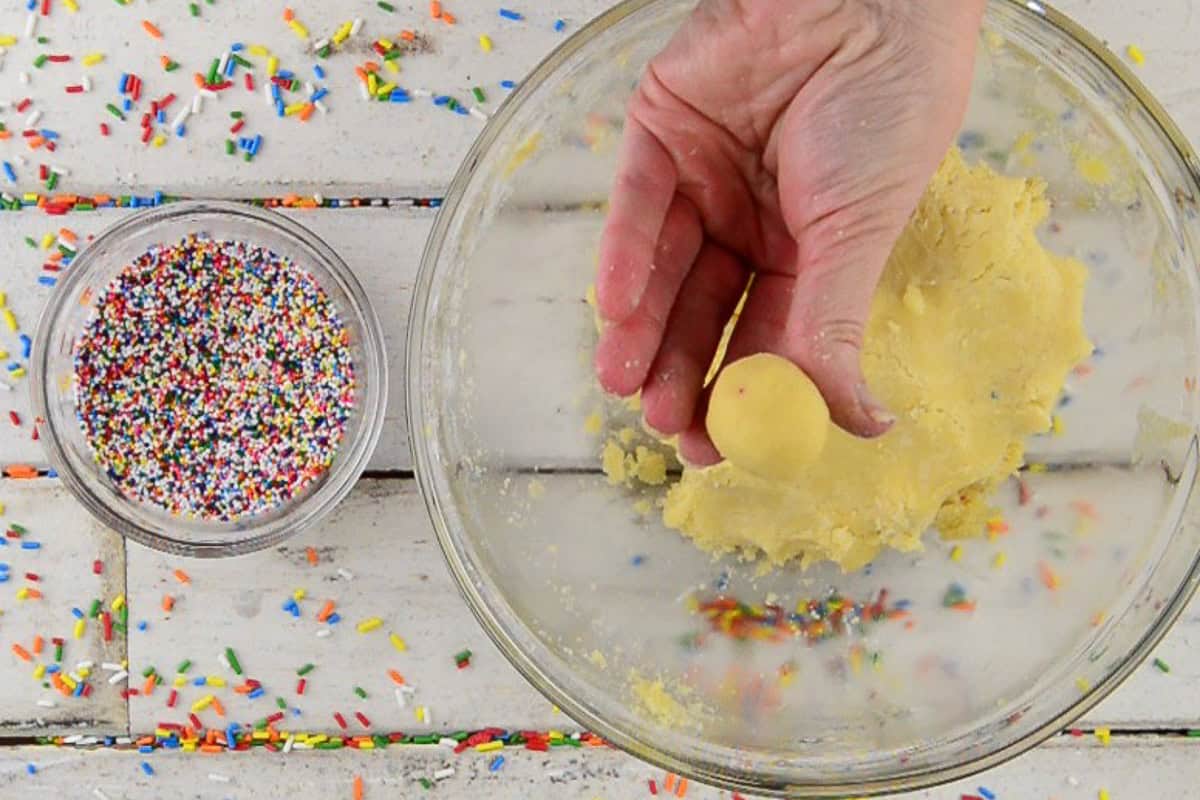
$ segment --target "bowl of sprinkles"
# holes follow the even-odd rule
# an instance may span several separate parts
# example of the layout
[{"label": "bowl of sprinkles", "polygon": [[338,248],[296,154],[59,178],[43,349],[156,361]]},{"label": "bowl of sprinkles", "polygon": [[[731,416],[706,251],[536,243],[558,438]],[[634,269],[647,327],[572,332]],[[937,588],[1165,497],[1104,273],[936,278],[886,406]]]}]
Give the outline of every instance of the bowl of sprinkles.
[{"label": "bowl of sprinkles", "polygon": [[269,546],[313,523],[344,498],[367,463],[380,433],[386,396],[386,365],[381,328],[364,290],[342,260],[325,243],[297,223],[275,212],[236,203],[197,201],[162,206],[111,227],[82,252],[43,315],[34,356],[34,402],[44,427],[50,456],[66,484],[95,516],[117,531],[153,548],[194,556],[236,555]]}]

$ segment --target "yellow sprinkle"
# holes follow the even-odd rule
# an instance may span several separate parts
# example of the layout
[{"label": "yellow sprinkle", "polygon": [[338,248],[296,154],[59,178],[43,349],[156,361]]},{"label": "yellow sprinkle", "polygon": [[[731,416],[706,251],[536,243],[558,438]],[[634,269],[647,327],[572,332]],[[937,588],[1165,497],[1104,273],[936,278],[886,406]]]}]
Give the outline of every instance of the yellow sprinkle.
[{"label": "yellow sprinkle", "polygon": [[54,244],[56,238],[54,233],[46,233],[41,240],[41,247],[44,251],[50,249]]},{"label": "yellow sprinkle", "polygon": [[218,687],[218,688],[226,686],[226,682],[222,677],[214,675],[206,676],[206,685]]},{"label": "yellow sprinkle", "polygon": [[208,694],[198,700],[191,706],[191,710],[194,714],[205,710],[211,705],[215,698],[213,694]]},{"label": "yellow sprinkle", "polygon": [[28,588],[21,588],[16,594],[16,600],[24,600],[28,598],[29,593]]},{"label": "yellow sprinkle", "polygon": [[356,746],[359,749],[375,749],[376,746],[373,739],[365,739],[365,740],[358,742]]},{"label": "yellow sprinkle", "polygon": [[268,58],[267,69],[268,76],[274,76],[278,69],[279,62],[277,57],[272,55]]},{"label": "yellow sprinkle", "polygon": [[1047,472],[1047,465],[1043,463],[1032,463],[1028,465],[1028,471],[1032,474],[1042,474]]},{"label": "yellow sprinkle", "polygon": [[91,670],[82,667],[77,669],[78,674],[85,679],[89,677],[91,673]]},{"label": "yellow sprinkle", "polygon": [[1106,747],[1111,743],[1111,730],[1107,727],[1102,727],[1095,730],[1095,736],[1102,745]]},{"label": "yellow sprinkle", "polygon": [[23,377],[26,375],[26,371],[24,367],[20,367],[17,369],[9,372],[9,377],[14,379]]},{"label": "yellow sprinkle", "polygon": [[557,714],[561,714],[561,709],[556,705],[552,705],[552,713]]},{"label": "yellow sprinkle", "polygon": [[331,38],[332,42],[336,45],[340,45],[349,35],[349,28],[343,28],[335,32]]},{"label": "yellow sprinkle", "polygon": [[400,70],[399,66],[395,62],[394,60],[387,60],[383,62],[385,70],[392,74],[399,74]]},{"label": "yellow sprinkle", "polygon": [[7,303],[7,296],[5,292],[0,291],[0,308],[6,307]]},{"label": "yellow sprinkle", "polygon": [[502,749],[504,746],[504,742],[497,740],[493,740],[493,741],[482,743],[475,746],[475,750],[479,752],[489,752]]},{"label": "yellow sprinkle", "polygon": [[17,37],[13,35],[2,35],[0,38],[0,46],[6,47],[15,45],[17,42]]},{"label": "yellow sprinkle", "polygon": [[42,679],[46,672],[46,668],[44,664],[39,664],[34,670],[33,677],[36,681]]},{"label": "yellow sprinkle", "polygon": [[1142,50],[1137,45],[1129,44],[1126,49],[1127,54],[1129,57],[1135,64],[1140,66],[1145,64],[1145,56]]},{"label": "yellow sprinkle", "polygon": [[75,622],[73,634],[75,639],[81,639],[83,636],[86,629],[86,622],[83,618]]},{"label": "yellow sprinkle", "polygon": [[392,645],[397,651],[402,652],[407,651],[407,645],[404,639],[395,633],[389,633],[389,639]]},{"label": "yellow sprinkle", "polygon": [[288,23],[291,28],[299,38],[304,39],[309,38],[309,33],[307,28],[297,20],[293,19]]},{"label": "yellow sprinkle", "polygon": [[184,742],[181,747],[182,751],[187,752],[195,752],[196,748],[196,742],[188,740]]},{"label": "yellow sprinkle", "polygon": [[292,596],[294,600],[299,601],[303,600],[306,596],[306,590],[302,588],[299,588],[294,591]]},{"label": "yellow sprinkle", "polygon": [[564,735],[562,731],[552,729],[548,731],[548,738],[552,741],[563,741]]},{"label": "yellow sprinkle", "polygon": [[82,62],[84,66],[93,66],[104,61],[105,55],[102,53],[96,52],[98,53],[92,53],[87,55],[82,58]]},{"label": "yellow sprinkle", "polygon": [[1062,419],[1059,415],[1053,415],[1051,422],[1051,431],[1054,436],[1059,436],[1063,435],[1065,428]]},{"label": "yellow sprinkle", "polygon": [[491,52],[493,48],[493,43],[489,36],[485,34],[481,34],[479,37],[479,43],[480,47],[483,52]]},{"label": "yellow sprinkle", "polygon": [[270,51],[267,47],[257,44],[249,46],[247,49],[250,54],[261,57],[270,55]]},{"label": "yellow sprinkle", "polygon": [[263,730],[255,730],[252,735],[252,739],[258,741],[264,741],[270,739],[270,732]]},{"label": "yellow sprinkle", "polygon": [[373,97],[376,93],[378,83],[377,79],[374,73],[368,73],[368,91]]},{"label": "yellow sprinkle", "polygon": [[415,719],[419,722],[425,722],[425,706],[418,706],[414,712]]},{"label": "yellow sprinkle", "polygon": [[125,594],[121,594],[116,596],[111,603],[111,610],[119,612],[125,605]]},{"label": "yellow sprinkle", "polygon": [[358,622],[357,629],[359,633],[368,633],[381,627],[383,623],[382,619],[375,617]]},{"label": "yellow sprinkle", "polygon": [[952,549],[949,556],[952,561],[958,562],[962,560],[963,554],[963,548],[959,545],[955,545]]},{"label": "yellow sprinkle", "polygon": [[166,142],[166,138],[161,134],[157,134],[152,140],[152,144],[156,147],[160,147],[164,146]]},{"label": "yellow sprinkle", "polygon": [[37,193],[33,192],[27,192],[21,197],[25,202],[32,203],[36,203],[39,197]]},{"label": "yellow sprinkle", "polygon": [[1091,687],[1090,683],[1083,677],[1077,678],[1075,683],[1078,690],[1082,693],[1086,693],[1090,691]]},{"label": "yellow sprinkle", "polygon": [[9,357],[9,354],[7,350],[4,350],[0,349],[0,360],[5,359]]},{"label": "yellow sprinkle", "polygon": [[1006,554],[1001,550],[994,555],[991,563],[993,568],[1001,568],[1006,564],[1007,558]]},{"label": "yellow sprinkle", "polygon": [[76,689],[77,683],[68,675],[63,674],[61,678],[64,684],[66,685],[72,690]]},{"label": "yellow sprinkle", "polygon": [[397,84],[390,81],[379,86],[376,92],[377,95],[389,95],[393,90],[397,88]]},{"label": "yellow sprinkle", "polygon": [[78,5],[76,0],[63,0],[64,4],[68,10],[74,13],[78,11]]},{"label": "yellow sprinkle", "polygon": [[1098,800],[1111,800],[1111,796],[1107,789],[1100,789],[1098,792]]},{"label": "yellow sprinkle", "polygon": [[[0,515],[3,515],[5,512],[5,505],[2,503],[0,503]],[[0,358],[3,358],[8,356],[0,356]]]},{"label": "yellow sprinkle", "polygon": [[181,688],[188,683],[187,677],[183,675],[177,675],[174,679],[173,685],[177,688]]},{"label": "yellow sprinkle", "polygon": [[298,113],[306,107],[307,103],[305,102],[299,102],[286,106],[284,110],[285,116],[290,116]]}]

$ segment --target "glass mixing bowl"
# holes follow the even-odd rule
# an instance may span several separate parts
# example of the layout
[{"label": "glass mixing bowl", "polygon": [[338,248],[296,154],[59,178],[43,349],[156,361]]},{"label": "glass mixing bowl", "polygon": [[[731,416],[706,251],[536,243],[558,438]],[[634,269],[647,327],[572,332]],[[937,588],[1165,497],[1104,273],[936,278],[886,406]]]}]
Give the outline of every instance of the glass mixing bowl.
[{"label": "glass mixing bowl", "polygon": [[970,162],[984,161],[1003,173],[1044,177],[1054,210],[1039,235],[1051,250],[1077,257],[1090,268],[1084,321],[1098,352],[1072,375],[1058,415],[1057,433],[1030,440],[1026,467],[994,498],[1003,513],[986,538],[953,547],[930,533],[922,554],[884,553],[861,572],[845,575],[829,565],[768,570],[732,557],[714,559],[662,524],[653,507],[663,488],[610,486],[599,468],[599,451],[612,438],[628,449],[661,447],[641,430],[635,409],[600,394],[590,368],[596,330],[587,298],[625,104],[643,68],[694,6],[682,0],[633,0],[598,18],[544,61],[491,120],[458,173],[423,257],[410,332],[407,392],[418,475],[446,557],[475,614],[517,669],[573,718],[625,750],[672,771],[732,789],[820,798],[925,787],[995,765],[1061,730],[1114,689],[1161,638],[1196,588],[1200,533],[1191,496],[1197,473],[1197,160],[1163,110],[1108,50],[1071,21],[1037,3],[992,0],[988,8],[970,109],[959,143]]},{"label": "glass mixing bowl", "polygon": [[[103,232],[79,253],[52,296],[39,322],[32,361],[32,386],[35,414],[46,421],[42,429],[49,456],[66,486],[89,511],[109,527],[145,545],[176,554],[207,557],[236,555],[271,546],[311,525],[346,496],[365,467],[382,429],[387,383],[382,329],[366,294],[346,264],[324,242],[301,225],[275,212],[242,204],[211,200],[169,204],[131,215]],[[185,518],[123,496],[96,462],[78,420],[73,389],[73,348],[93,310],[95,298],[102,295],[116,274],[154,244],[172,244],[193,233],[264,246],[311,274],[330,300],[350,335],[350,354],[355,372],[355,403],[331,467],[285,504],[264,512],[229,522]]]}]

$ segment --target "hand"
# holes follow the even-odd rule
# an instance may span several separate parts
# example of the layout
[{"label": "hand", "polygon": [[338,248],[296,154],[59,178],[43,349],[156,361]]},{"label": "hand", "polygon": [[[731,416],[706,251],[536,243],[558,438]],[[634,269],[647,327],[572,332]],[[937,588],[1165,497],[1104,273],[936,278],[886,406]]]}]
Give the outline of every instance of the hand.
[{"label": "hand", "polygon": [[864,329],[874,290],[894,244],[962,121],[974,66],[974,52],[985,0],[704,0],[662,53],[651,62],[630,102],[596,281],[598,308],[605,325],[596,354],[596,372],[605,390],[625,397],[641,389],[646,422],[664,435],[678,434],[681,455],[701,466],[721,460],[705,431],[706,377],[721,335],[752,275],[754,280],[726,353],[726,361],[764,351],[790,358],[816,382],[838,426],[861,437],[881,436],[894,421],[865,385],[859,360]]}]

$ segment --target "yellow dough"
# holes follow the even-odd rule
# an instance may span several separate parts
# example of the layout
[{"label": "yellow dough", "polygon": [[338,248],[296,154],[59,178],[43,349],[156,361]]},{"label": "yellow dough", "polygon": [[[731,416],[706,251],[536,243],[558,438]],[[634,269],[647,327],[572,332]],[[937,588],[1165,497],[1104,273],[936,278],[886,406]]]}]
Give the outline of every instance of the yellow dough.
[{"label": "yellow dough", "polygon": [[[831,560],[847,571],[860,568],[886,546],[906,552],[919,549],[922,532],[935,525],[947,539],[978,535],[990,513],[987,496],[1021,464],[1026,437],[1049,430],[1052,410],[1069,370],[1092,352],[1081,323],[1086,269],[1077,261],[1049,253],[1036,239],[1036,229],[1049,213],[1042,182],[1003,177],[984,166],[969,168],[956,150],[942,164],[892,254],[874,301],[865,337],[863,368],[872,391],[898,419],[892,430],[876,440],[860,440],[827,423],[827,441],[819,458],[797,469],[789,481],[762,478],[731,460],[706,469],[687,468],[666,496],[662,519],[708,551],[764,554],[772,562]],[[796,416],[782,411],[774,418],[780,440],[790,436]]]},{"label": "yellow dough", "polygon": [[792,482],[803,477],[803,470],[820,456],[826,442],[830,426],[829,410],[818,389],[808,376],[790,361],[776,355],[761,353],[739,360],[722,368],[714,386],[706,419],[707,430],[721,455],[736,467],[763,478]]}]

